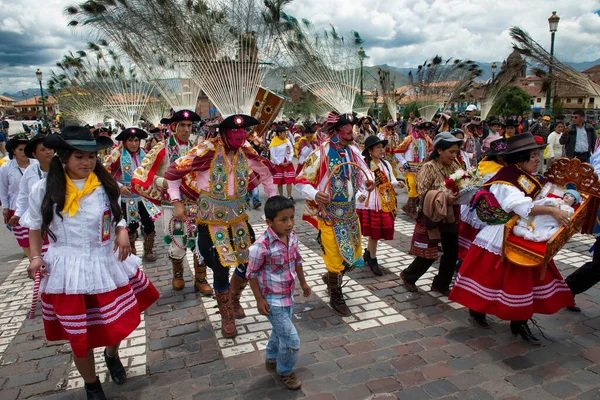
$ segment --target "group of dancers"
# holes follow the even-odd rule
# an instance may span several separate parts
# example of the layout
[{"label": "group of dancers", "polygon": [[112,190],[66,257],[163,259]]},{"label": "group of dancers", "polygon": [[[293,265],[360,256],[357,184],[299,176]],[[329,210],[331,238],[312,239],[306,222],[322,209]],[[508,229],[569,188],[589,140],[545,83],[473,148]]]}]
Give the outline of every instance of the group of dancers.
[{"label": "group of dancers", "polygon": [[[292,370],[299,347],[290,309],[296,276],[306,296],[311,292],[303,276],[293,218],[292,184],[306,201],[303,219],[316,227],[326,270],[322,276],[332,307],[340,316],[352,315],[343,295],[342,277],[354,269],[368,266],[376,276],[384,274],[377,260],[377,241],[394,239],[394,221],[398,213],[395,188],[407,187],[417,221],[409,252],[417,258],[399,276],[409,290],[437,259],[440,245],[443,253],[432,289],[468,307],[476,325],[488,329],[487,314],[511,321],[511,330],[532,344],[540,344],[526,324],[534,313],[550,314],[574,305],[573,293],[552,261],[543,279],[538,268],[525,269],[501,259],[502,229],[507,214],[524,217],[549,214],[565,225],[570,221],[559,209],[532,204],[542,187],[533,174],[538,168],[540,146],[529,133],[494,140],[479,165],[487,180],[483,187],[498,201],[496,217],[485,223],[454,204],[457,194],[443,190],[443,182],[471,157],[464,149],[465,134],[461,129],[429,135],[435,125],[427,121],[415,121],[403,142],[394,135],[393,123],[376,133],[366,120],[351,114],[329,113],[323,124],[300,127],[302,138],[296,143],[285,124],[275,125],[275,134],[263,148],[271,159],[262,156],[248,140],[251,129],[260,121],[240,113],[220,120],[215,134],[194,146],[189,139],[192,124],[201,119],[193,110],[182,109],[162,121],[172,134],[145,151],[140,144],[149,134],[138,127],[126,127],[116,138],[119,144],[82,126],[66,126],[60,134],[36,137],[16,136],[7,147],[13,159],[0,169],[1,195],[4,216],[30,260],[28,276],[41,276],[42,313],[47,340],[69,340],[89,399],[106,398],[95,372],[93,348],[105,346],[104,358],[114,383],[124,384],[127,375],[118,355],[119,344],[140,323],[140,316],[160,295],[140,268],[142,260],[136,255],[137,230],[142,228],[144,260],[155,263],[155,221],[162,213],[168,233],[173,290],[184,289],[184,259],[188,249],[194,254],[194,287],[203,296],[215,295],[221,317],[221,334],[228,339],[237,335],[236,320],[246,316],[239,299],[249,280],[261,313],[266,314],[274,327],[267,349],[266,368],[277,372],[286,386],[293,390],[301,387]],[[269,230],[257,239],[248,219],[248,196],[261,184],[269,200],[264,209]],[[454,287],[450,286],[459,255],[459,236],[463,260]],[[356,145],[357,130],[369,131],[360,147]],[[207,282],[207,267],[212,270],[213,282]],[[368,237],[367,249],[362,250],[362,236]],[[104,160],[97,156],[102,151],[110,150]],[[293,168],[293,157],[298,157],[298,169]]]}]

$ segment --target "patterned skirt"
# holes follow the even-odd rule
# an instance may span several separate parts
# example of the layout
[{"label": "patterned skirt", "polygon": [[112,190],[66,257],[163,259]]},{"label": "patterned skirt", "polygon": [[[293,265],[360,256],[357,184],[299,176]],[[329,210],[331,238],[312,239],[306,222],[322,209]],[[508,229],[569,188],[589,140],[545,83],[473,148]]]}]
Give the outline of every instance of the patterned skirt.
[{"label": "patterned skirt", "polygon": [[437,259],[438,255],[438,243],[433,243],[430,241],[429,236],[422,220],[417,220],[414,231],[411,241],[411,246],[408,254],[428,259]]},{"label": "patterned skirt", "polygon": [[376,240],[384,239],[385,240],[393,240],[394,236],[394,220],[392,214],[388,212],[378,211],[367,209],[357,209],[357,213],[360,221],[362,235],[371,239]]},{"label": "patterned skirt", "polygon": [[542,267],[528,268],[518,266],[506,261],[501,263],[501,256],[488,251],[474,244],[464,259],[449,299],[475,311],[493,315],[503,320],[518,321],[530,319],[534,313],[547,314],[553,314],[565,307],[574,305],[573,295],[552,260],[548,265],[544,279],[540,279]]},{"label": "patterned skirt", "polygon": [[75,357],[82,358],[86,357],[88,350],[99,347],[115,345],[130,335],[140,322],[140,314],[159,298],[159,293],[140,269],[127,285],[108,292],[90,295],[80,294],[41,294],[43,321],[47,340],[51,341],[66,340],[70,342]]},{"label": "patterned skirt", "polygon": [[294,184],[296,175],[292,162],[287,167],[283,167],[279,165],[275,165],[276,172],[273,176],[273,183],[278,185],[281,184]]}]

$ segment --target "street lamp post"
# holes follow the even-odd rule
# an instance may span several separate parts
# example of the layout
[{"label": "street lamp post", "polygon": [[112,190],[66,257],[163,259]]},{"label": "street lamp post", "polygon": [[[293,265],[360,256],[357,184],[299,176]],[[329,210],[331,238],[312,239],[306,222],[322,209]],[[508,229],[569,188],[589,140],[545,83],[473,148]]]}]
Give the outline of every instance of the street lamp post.
[{"label": "street lamp post", "polygon": [[362,102],[363,98],[363,69],[364,59],[366,56],[363,47],[360,47],[358,54],[359,55],[360,65],[360,99]]},{"label": "street lamp post", "polygon": [[286,84],[287,76],[286,74],[282,74],[283,82],[283,94],[285,98],[286,95]]},{"label": "street lamp post", "polygon": [[42,73],[40,69],[37,69],[36,74],[37,78],[39,82],[41,94],[42,105],[43,111],[43,115],[42,117],[45,122],[46,118],[46,111],[44,95],[42,81]]},{"label": "street lamp post", "polygon": [[376,87],[374,90],[374,107],[373,111],[375,119],[378,119],[378,109],[377,111],[378,103],[378,91]]},{"label": "street lamp post", "polygon": [[551,109],[551,97],[552,75],[552,68],[553,62],[554,48],[555,36],[560,18],[556,15],[556,11],[552,11],[552,16],[548,19],[549,25],[549,29],[551,33],[551,48],[550,52],[551,58],[551,63],[549,67],[549,82],[548,89],[546,94],[545,115],[549,116],[552,114]]},{"label": "street lamp post", "polygon": [[491,66],[492,76],[492,81],[496,80],[495,79],[495,75],[497,70],[497,66],[495,62],[493,62]]}]

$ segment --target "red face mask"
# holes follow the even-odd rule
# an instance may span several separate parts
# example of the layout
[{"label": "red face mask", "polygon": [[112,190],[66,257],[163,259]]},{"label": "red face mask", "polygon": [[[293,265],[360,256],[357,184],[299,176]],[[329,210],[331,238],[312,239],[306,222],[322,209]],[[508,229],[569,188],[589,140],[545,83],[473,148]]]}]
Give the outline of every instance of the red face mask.
[{"label": "red face mask", "polygon": [[246,139],[246,129],[242,128],[236,129],[230,129],[224,132],[223,133],[223,138],[227,148],[233,150],[237,150],[245,143]]}]

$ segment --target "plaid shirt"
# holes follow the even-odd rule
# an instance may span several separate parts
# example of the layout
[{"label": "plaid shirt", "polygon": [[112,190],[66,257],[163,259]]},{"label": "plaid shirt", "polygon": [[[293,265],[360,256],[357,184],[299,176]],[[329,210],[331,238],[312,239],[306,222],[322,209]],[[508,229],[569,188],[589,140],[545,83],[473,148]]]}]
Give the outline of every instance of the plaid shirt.
[{"label": "plaid shirt", "polygon": [[260,291],[269,305],[279,307],[293,306],[293,295],[295,286],[296,272],[295,268],[303,262],[299,250],[299,243],[296,233],[292,232],[289,236],[287,245],[275,234],[273,230],[269,227],[255,242],[250,248],[249,261],[247,269],[247,279],[257,278]]}]

